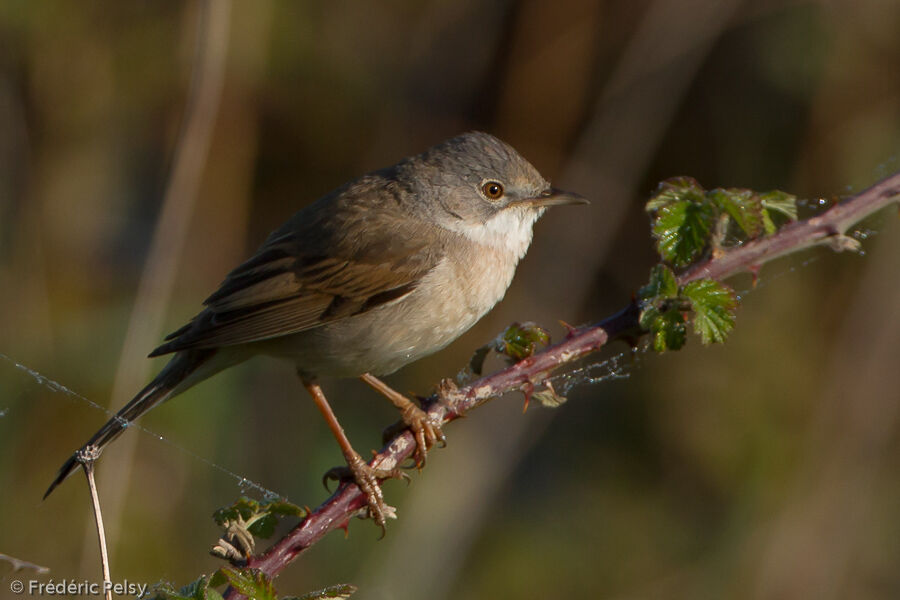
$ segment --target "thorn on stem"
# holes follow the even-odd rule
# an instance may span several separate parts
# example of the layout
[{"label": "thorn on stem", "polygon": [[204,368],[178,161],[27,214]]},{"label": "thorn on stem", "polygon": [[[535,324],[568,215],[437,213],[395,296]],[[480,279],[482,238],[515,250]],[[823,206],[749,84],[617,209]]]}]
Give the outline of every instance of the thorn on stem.
[{"label": "thorn on stem", "polygon": [[563,320],[557,320],[567,331],[565,339],[569,339],[574,336],[577,332],[577,328]]},{"label": "thorn on stem", "polygon": [[532,395],[534,391],[534,385],[530,382],[526,382],[521,388],[524,395],[523,415],[527,412]]},{"label": "thorn on stem", "polygon": [[342,529],[343,530],[345,535],[346,540],[349,536],[349,519],[347,519],[341,524],[337,526],[338,529]]},{"label": "thorn on stem", "polygon": [[759,277],[759,273],[761,269],[761,265],[757,264],[749,265],[747,269],[751,275],[752,279],[751,285],[754,290],[757,286]]}]

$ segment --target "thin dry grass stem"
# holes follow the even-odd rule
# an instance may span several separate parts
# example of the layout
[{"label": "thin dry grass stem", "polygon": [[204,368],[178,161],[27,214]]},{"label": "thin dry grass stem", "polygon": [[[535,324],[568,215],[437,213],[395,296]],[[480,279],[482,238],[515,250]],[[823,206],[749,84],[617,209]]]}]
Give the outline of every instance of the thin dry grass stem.
[{"label": "thin dry grass stem", "polygon": [[112,589],[106,538],[98,494],[94,476],[94,463],[102,451],[95,446],[87,446],[76,453],[76,457],[85,472],[91,497],[96,526],[96,530],[99,542],[102,571],[105,595],[106,600],[112,600]]}]

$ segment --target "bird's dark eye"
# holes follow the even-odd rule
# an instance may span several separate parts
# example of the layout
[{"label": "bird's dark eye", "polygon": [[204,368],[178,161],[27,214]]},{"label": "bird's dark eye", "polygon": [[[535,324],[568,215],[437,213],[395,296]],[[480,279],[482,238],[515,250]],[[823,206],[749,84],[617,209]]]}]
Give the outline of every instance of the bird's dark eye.
[{"label": "bird's dark eye", "polygon": [[483,184],[482,190],[484,194],[487,198],[492,200],[496,200],[502,197],[504,193],[504,189],[502,184],[498,182],[494,181],[489,181]]}]

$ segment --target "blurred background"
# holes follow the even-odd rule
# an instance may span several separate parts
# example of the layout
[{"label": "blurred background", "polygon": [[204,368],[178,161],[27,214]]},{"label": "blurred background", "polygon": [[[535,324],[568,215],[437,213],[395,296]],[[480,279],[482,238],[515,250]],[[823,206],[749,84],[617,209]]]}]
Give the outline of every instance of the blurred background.
[{"label": "blurred background", "polygon": [[[832,198],[860,190],[900,168],[900,4],[892,0],[744,1],[674,0],[332,1],[235,3],[214,0],[205,10],[200,2],[2,2],[0,13],[0,355],[0,403],[0,552],[46,566],[54,579],[99,580],[98,554],[85,481],[78,474],[42,503],[41,496],[62,461],[108,417],[88,402],[41,385],[13,362],[28,366],[103,407],[120,408],[165,362],[143,358],[164,336],[190,318],[223,277],[291,213],[343,182],[465,130],[484,129],[511,143],[556,185],[591,197],[592,206],[552,210],[537,226],[534,243],[503,303],[452,346],[387,378],[399,390],[425,394],[465,365],[472,351],[514,321],[535,320],[561,339],[559,320],[585,324],[624,306],[656,261],[642,204],[660,179],[689,174],[705,185],[787,190],[805,198]],[[370,523],[352,522],[347,539],[335,532],[285,571],[276,584],[285,596],[352,581],[363,598],[900,598],[900,282],[900,219],[890,210],[866,224],[863,256],[818,249],[765,266],[755,290],[746,276],[732,281],[744,296],[735,332],[724,346],[702,347],[694,337],[682,352],[622,361],[625,378],[574,387],[559,410],[531,407],[523,417],[521,394],[508,395],[447,428],[448,448],[435,451],[410,486],[387,482],[386,499],[400,509],[384,540]],[[319,477],[342,456],[288,364],[259,359],[220,375],[146,416],[138,429],[112,444],[97,469],[115,580],[186,583],[221,565],[206,553],[219,535],[210,513],[247,492],[243,477],[304,506],[326,499]],[[396,411],[357,381],[330,381],[324,387],[357,450],[375,448]],[[4,597],[11,570],[0,564]]]}]

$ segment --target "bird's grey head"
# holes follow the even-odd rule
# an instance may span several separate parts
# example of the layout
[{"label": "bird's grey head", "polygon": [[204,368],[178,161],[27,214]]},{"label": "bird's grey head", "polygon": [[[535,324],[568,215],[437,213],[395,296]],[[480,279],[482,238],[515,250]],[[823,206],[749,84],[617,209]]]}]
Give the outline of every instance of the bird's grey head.
[{"label": "bird's grey head", "polygon": [[531,241],[531,227],[549,205],[584,203],[584,199],[574,194],[568,194],[552,188],[536,169],[513,148],[495,137],[481,132],[469,132],[450,139],[430,148],[421,154],[408,159],[397,166],[399,178],[412,188],[417,206],[410,208],[415,212],[421,211],[433,222],[447,229],[461,233],[474,240],[496,246],[507,246],[521,257]]}]

